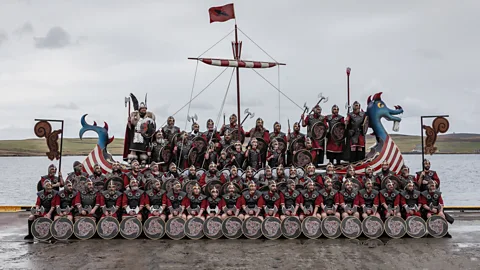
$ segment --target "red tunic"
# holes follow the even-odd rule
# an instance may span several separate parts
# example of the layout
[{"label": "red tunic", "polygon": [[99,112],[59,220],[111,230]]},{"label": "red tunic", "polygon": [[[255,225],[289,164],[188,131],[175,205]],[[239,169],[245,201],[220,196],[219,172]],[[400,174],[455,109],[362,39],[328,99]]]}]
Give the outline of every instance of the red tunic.
[{"label": "red tunic", "polygon": [[[321,145],[319,141],[315,140],[312,139],[312,147],[316,149],[319,149],[324,150],[323,143]],[[304,124],[301,126],[305,127],[309,125],[309,117],[310,116],[306,115],[304,121],[303,120]],[[328,125],[326,117],[324,117],[323,122],[326,127],[328,127]],[[320,115],[314,115],[314,117],[318,119]],[[324,140],[320,141],[323,142],[323,141]]]},{"label": "red tunic", "polygon": [[[103,195],[104,194],[99,193],[97,196],[96,200],[96,204],[102,207],[106,206],[105,199]],[[116,217],[117,217],[117,212],[121,211],[119,210],[118,210],[122,205],[122,196],[119,196],[116,201],[115,206],[117,207],[117,211],[111,216]],[[101,217],[105,217],[106,215],[104,214],[103,213]]]},{"label": "red tunic", "polygon": [[[262,139],[268,144],[270,143],[270,139],[269,132],[265,129],[264,128]],[[245,137],[250,137],[254,134],[255,130],[255,128],[252,128],[251,130],[245,133]]]},{"label": "red tunic", "polygon": [[[328,152],[337,153],[342,153],[343,151],[343,146],[344,144],[342,142],[338,143],[337,144],[330,133],[327,139],[326,151]],[[345,123],[345,121],[343,116],[339,122],[344,123]],[[335,116],[336,118],[336,115]]]},{"label": "red tunic", "polygon": [[[363,134],[359,134],[358,141],[358,143],[357,144],[353,144],[353,143],[350,139],[350,147],[365,147],[365,136]],[[350,117],[348,114],[345,120],[346,122],[350,122]],[[356,152],[356,149],[355,150]]]}]

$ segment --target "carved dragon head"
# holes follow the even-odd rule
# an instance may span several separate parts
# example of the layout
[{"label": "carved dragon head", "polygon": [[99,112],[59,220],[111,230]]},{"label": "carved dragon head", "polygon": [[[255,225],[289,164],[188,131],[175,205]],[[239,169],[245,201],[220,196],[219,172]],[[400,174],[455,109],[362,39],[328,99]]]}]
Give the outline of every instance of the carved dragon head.
[{"label": "carved dragon head", "polygon": [[114,136],[110,138],[108,136],[108,125],[105,121],[104,123],[104,127],[97,126],[97,122],[96,124],[95,120],[93,125],[87,124],[86,120],[85,119],[88,114],[86,114],[81,117],[81,123],[82,127],[79,132],[79,136],[81,140],[83,138],[83,134],[88,131],[92,131],[96,132],[98,136],[98,140],[97,143],[100,147],[102,149],[106,149],[107,145],[111,143],[114,139]]},{"label": "carved dragon head", "polygon": [[367,100],[367,112],[366,112],[370,122],[370,126],[374,131],[375,134],[383,138],[387,136],[387,133],[382,125],[381,120],[383,118],[387,119],[388,121],[401,122],[401,118],[396,116],[404,112],[402,107],[398,105],[394,105],[395,109],[390,109],[386,104],[381,98],[382,92],[379,92],[372,96],[369,96]]}]

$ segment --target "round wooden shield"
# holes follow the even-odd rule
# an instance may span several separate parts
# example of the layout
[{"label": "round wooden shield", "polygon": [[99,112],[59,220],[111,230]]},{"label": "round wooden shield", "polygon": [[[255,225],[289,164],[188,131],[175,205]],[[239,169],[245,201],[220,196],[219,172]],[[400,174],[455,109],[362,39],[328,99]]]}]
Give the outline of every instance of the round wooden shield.
[{"label": "round wooden shield", "polygon": [[185,234],[188,238],[196,240],[201,239],[204,235],[203,229],[204,227],[204,220],[203,220],[199,217],[192,217],[185,223],[184,230]]},{"label": "round wooden shield", "polygon": [[427,227],[425,222],[421,217],[415,216],[411,216],[406,219],[406,230],[408,235],[413,238],[421,238],[427,234]]},{"label": "round wooden shield", "polygon": [[242,227],[243,234],[248,238],[251,239],[257,239],[262,236],[262,221],[259,217],[251,216],[244,220]]},{"label": "round wooden shield", "polygon": [[160,156],[162,161],[166,163],[164,164],[170,164],[171,160],[172,162],[173,155],[171,147],[168,144],[164,146],[160,149]]},{"label": "round wooden shield", "polygon": [[305,143],[305,137],[300,137],[295,139],[291,142],[289,150],[290,152],[302,150],[306,148]]},{"label": "round wooden shield", "polygon": [[32,234],[36,239],[41,240],[47,240],[51,238],[52,236],[50,229],[52,222],[53,221],[49,219],[44,217],[39,217],[34,220],[34,221],[31,226],[31,230]]},{"label": "round wooden shield", "polygon": [[308,238],[312,239],[316,239],[320,237],[322,235],[321,222],[320,218],[312,216],[307,216],[303,221],[301,225],[302,229],[302,233]]},{"label": "round wooden shield", "polygon": [[288,216],[282,221],[281,226],[282,233],[285,238],[289,239],[293,239],[297,238],[301,235],[302,231],[301,223],[298,217],[292,216]]},{"label": "round wooden shield", "polygon": [[147,117],[148,118],[144,118],[141,123],[141,132],[140,130],[141,135],[145,138],[150,138],[155,134],[156,130],[156,125],[155,121],[151,118]]},{"label": "round wooden shield", "polygon": [[341,222],[337,217],[333,216],[327,216],[326,218],[322,220],[321,228],[322,232],[327,238],[334,239],[338,237],[342,234],[341,227]]},{"label": "round wooden shield", "polygon": [[320,121],[313,124],[312,129],[312,135],[313,139],[318,140],[316,141],[322,140],[324,139],[327,133],[327,128],[325,124],[322,122]]},{"label": "round wooden shield", "polygon": [[287,149],[287,144],[285,140],[283,138],[279,137],[275,139],[278,143],[278,146],[282,153],[285,153]]},{"label": "round wooden shield", "polygon": [[346,128],[345,124],[341,122],[336,122],[331,129],[331,136],[335,142],[342,142],[345,138],[346,131],[345,133]]},{"label": "round wooden shield", "polygon": [[200,157],[201,153],[199,153],[197,148],[193,148],[193,146],[189,151],[187,158],[188,167],[189,166],[195,165],[196,162],[199,155]]},{"label": "round wooden shield", "polygon": [[73,222],[71,221],[66,217],[62,217],[53,221],[50,227],[50,231],[53,237],[54,238],[58,240],[68,240],[73,234]]},{"label": "round wooden shield", "polygon": [[363,135],[367,134],[369,126],[369,123],[368,116],[365,116],[365,117],[364,121],[362,125]]},{"label": "round wooden shield", "polygon": [[204,235],[210,239],[218,239],[223,236],[222,227],[222,219],[219,217],[209,217],[205,220],[203,230]]},{"label": "round wooden shield", "polygon": [[230,216],[225,219],[222,223],[222,232],[225,237],[229,239],[236,239],[240,237],[243,234],[242,229],[242,220],[239,218],[235,216]]},{"label": "round wooden shield", "polygon": [[205,153],[207,149],[208,144],[206,140],[201,136],[198,136],[193,139],[193,143],[195,147],[198,151],[199,154],[201,155]]},{"label": "round wooden shield", "polygon": [[[228,187],[230,183],[226,182],[228,183],[223,184],[222,188],[221,186],[221,192],[220,190],[221,194],[220,192],[221,195],[229,193],[228,192]],[[236,188],[235,193],[241,193],[239,192],[243,189],[236,183],[233,183],[233,184],[235,187]]]},{"label": "round wooden shield", "polygon": [[163,182],[162,186],[163,187],[161,188],[167,192],[169,192],[171,189],[172,191],[173,183],[175,180],[176,179],[168,179],[167,181]]},{"label": "round wooden shield", "polygon": [[436,238],[441,238],[445,236],[447,234],[448,230],[448,224],[446,220],[442,217],[437,215],[432,215],[427,221],[427,227],[428,233],[432,236]]},{"label": "round wooden shield", "polygon": [[364,235],[368,237],[368,238],[375,239],[379,237],[383,234],[384,230],[383,223],[381,219],[375,216],[369,216],[363,220],[362,224],[362,228]]},{"label": "round wooden shield", "polygon": [[120,226],[119,223],[117,219],[113,217],[105,217],[101,218],[97,225],[97,232],[99,236],[103,239],[111,239],[115,238],[118,234],[120,230]]},{"label": "round wooden shield", "polygon": [[384,229],[388,236],[392,238],[397,238],[395,239],[401,238],[406,234],[407,230],[406,222],[403,218],[396,216],[391,216],[385,220],[384,227]]},{"label": "round wooden shield", "polygon": [[182,239],[185,235],[185,220],[179,217],[175,217],[170,219],[169,219],[166,224],[166,231],[167,236],[174,240],[178,240]]},{"label": "round wooden shield", "polygon": [[77,191],[77,192],[81,192],[86,191],[86,186],[85,184],[88,178],[82,175],[81,175],[79,176],[74,178],[72,182],[73,182],[73,189]]},{"label": "round wooden shield", "polygon": [[96,231],[96,227],[95,218],[84,217],[79,219],[74,223],[73,230],[74,234],[78,239],[83,240],[89,239],[95,235]]},{"label": "round wooden shield", "polygon": [[183,185],[183,192],[184,190],[187,194],[191,194],[193,192],[193,188],[197,183],[198,185],[198,181],[194,180],[189,180],[191,181],[184,182]]},{"label": "round wooden shield", "polygon": [[268,149],[268,145],[264,139],[260,137],[255,138],[257,139],[258,146],[257,147],[260,151],[260,153],[266,153]]},{"label": "round wooden shield", "polygon": [[243,142],[245,138],[245,135],[242,131],[240,134],[240,138],[239,135],[238,137],[239,133],[237,128],[233,129],[230,132],[232,140],[233,141],[238,141]]},{"label": "round wooden shield", "polygon": [[296,152],[293,158],[293,162],[295,166],[300,167],[304,167],[313,161],[311,153],[308,150],[304,149],[305,150],[300,150]]},{"label": "round wooden shield", "polygon": [[120,224],[120,233],[125,239],[132,240],[138,238],[142,232],[143,227],[141,221],[136,218],[137,217],[128,216],[126,217],[124,216]]},{"label": "round wooden shield", "polygon": [[162,219],[158,216],[152,216],[147,219],[144,223],[143,227],[143,231],[146,237],[150,238],[148,239],[156,240],[160,239],[164,236],[165,232],[165,223],[163,219]]},{"label": "round wooden shield", "polygon": [[348,216],[343,219],[341,223],[341,228],[342,234],[346,237],[350,239],[354,239],[360,236],[362,232],[362,222],[357,218],[353,216]]},{"label": "round wooden shield", "polygon": [[266,217],[262,223],[262,228],[261,226],[262,234],[268,239],[273,240],[277,239],[282,236],[281,222],[279,218],[273,217]]},{"label": "round wooden shield", "polygon": [[214,186],[220,192],[222,189],[222,182],[218,180],[210,180],[206,185],[204,193],[208,196],[211,196],[210,191]]},{"label": "round wooden shield", "polygon": [[401,182],[399,178],[396,176],[394,175],[390,175],[382,179],[381,184],[381,189],[386,189],[386,185],[388,181],[388,180],[392,181],[395,190],[399,190],[399,186]]},{"label": "round wooden shield", "polygon": [[123,190],[124,186],[124,182],[122,178],[120,177],[115,176],[110,178],[106,181],[106,182],[105,186],[108,187],[112,181],[116,186],[117,191]]}]

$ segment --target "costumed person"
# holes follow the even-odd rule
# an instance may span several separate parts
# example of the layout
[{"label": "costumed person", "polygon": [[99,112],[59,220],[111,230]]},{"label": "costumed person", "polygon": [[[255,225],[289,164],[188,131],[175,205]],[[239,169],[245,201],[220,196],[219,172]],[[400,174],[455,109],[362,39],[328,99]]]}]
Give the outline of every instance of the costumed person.
[{"label": "costumed person", "polygon": [[298,216],[298,211],[300,207],[300,206],[303,202],[303,198],[300,192],[301,191],[296,190],[296,185],[294,181],[292,180],[288,180],[287,183],[287,189],[281,190],[284,199],[281,203],[281,210],[282,214],[280,217],[282,221],[286,218],[290,216]]},{"label": "costumed person", "polygon": [[47,179],[48,180],[50,181],[53,189],[57,191],[59,191],[59,187],[63,187],[64,183],[61,172],[58,173],[58,178],[56,175],[57,171],[57,167],[53,164],[50,164],[47,171],[47,175],[41,176],[41,177],[37,184],[37,191],[39,191],[43,189],[44,183]]},{"label": "costumed person", "polygon": [[140,163],[136,160],[135,160],[131,162],[131,171],[129,172],[124,175],[124,187],[126,190],[130,189],[130,185],[129,187],[130,182],[134,179],[138,181],[138,184],[143,185],[145,184],[145,179],[143,173],[141,173]]},{"label": "costumed person", "polygon": [[371,215],[381,218],[377,210],[379,203],[379,192],[373,188],[373,181],[368,179],[365,184],[365,188],[360,190],[355,200],[354,204],[361,207],[362,211],[362,218],[364,219]]},{"label": "costumed person", "polygon": [[276,181],[277,183],[286,182],[287,178],[287,176],[285,174],[285,169],[283,165],[281,164],[279,164],[276,171]]},{"label": "costumed person", "polygon": [[148,190],[152,188],[151,186],[155,180],[159,180],[163,185],[162,178],[164,174],[160,171],[160,168],[158,164],[154,162],[152,162],[148,168],[149,169],[144,170],[143,174],[145,181],[144,187],[143,188],[144,190]]},{"label": "costumed person", "polygon": [[381,206],[382,205],[384,217],[385,219],[391,216],[396,216],[401,217],[401,213],[399,208],[400,202],[400,197],[399,193],[395,188],[393,183],[391,180],[387,180],[386,184],[386,188],[381,190],[380,191],[379,198]]},{"label": "costumed person", "polygon": [[343,177],[339,175],[335,172],[335,168],[333,164],[332,163],[328,163],[326,167],[326,171],[325,174],[322,175],[322,179],[330,178],[331,179],[334,186],[338,186],[338,183],[342,183],[343,179]]},{"label": "costumed person", "polygon": [[430,180],[427,186],[428,189],[422,192],[421,191],[420,204],[422,205],[422,209],[425,214],[427,219],[434,215],[438,215],[444,218],[446,217],[443,211],[444,204],[441,192],[437,190],[437,184],[434,180]]},{"label": "costumed person", "polygon": [[322,219],[324,219],[328,216],[334,216],[340,219],[340,214],[337,210],[338,206],[340,202],[340,195],[337,190],[334,189],[333,186],[332,180],[330,178],[326,178],[324,184],[325,182],[325,187],[319,191],[320,194],[322,198],[321,201],[320,206],[322,210],[321,213]]},{"label": "costumed person", "polygon": [[307,137],[305,141],[305,150],[307,150],[310,154],[312,156],[311,163],[314,165],[317,159],[318,149],[314,148],[313,143],[311,138]]},{"label": "costumed person", "polygon": [[177,180],[173,182],[172,189],[168,192],[167,193],[165,197],[165,202],[162,204],[166,204],[169,210],[168,219],[170,219],[175,217],[179,217],[185,220],[186,220],[186,216],[184,213],[185,208],[182,204],[183,199],[187,196],[187,194],[181,190],[181,183]]},{"label": "costumed person", "polygon": [[271,167],[267,165],[265,168],[264,173],[263,175],[260,175],[257,185],[258,183],[260,187],[267,186],[268,186],[270,181],[275,181],[275,179],[273,175],[273,171]]},{"label": "costumed person", "polygon": [[235,140],[232,139],[232,132],[230,130],[226,130],[224,133],[223,139],[219,142],[220,147],[217,147],[219,151],[216,152],[218,152],[223,149],[225,149],[235,142],[237,140]]},{"label": "costumed person", "polygon": [[219,196],[219,191],[214,185],[210,191],[210,195],[207,197],[206,202],[205,216],[208,217],[221,217],[221,208],[219,207],[221,199],[223,198]]},{"label": "costumed person", "polygon": [[122,166],[119,161],[114,161],[112,164],[112,171],[106,175],[107,180],[108,179],[110,179],[113,177],[118,177],[124,179],[124,175],[125,175],[122,170]]},{"label": "costumed person", "polygon": [[357,211],[357,207],[359,207],[355,205],[355,199],[357,196],[358,192],[359,191],[355,189],[354,190],[352,181],[348,178],[344,184],[344,189],[339,192],[340,196],[339,197],[339,204],[341,207],[341,211],[342,219],[345,218],[349,216],[353,216],[357,218],[359,218],[359,212]]},{"label": "costumed person", "polygon": [[57,214],[54,218],[54,221],[55,220],[61,217],[66,217],[71,221],[73,222],[74,200],[77,194],[77,193],[73,188],[73,183],[67,180],[64,189],[58,192],[54,199],[54,204],[57,210]]},{"label": "costumed person", "polygon": [[287,142],[287,137],[285,133],[281,131],[281,125],[279,122],[275,122],[273,126],[273,133],[272,131],[269,135],[269,140],[270,142],[274,140],[275,139],[279,139],[285,141],[283,142]]},{"label": "costumed person", "polygon": [[159,216],[162,220],[166,220],[165,210],[166,208],[166,204],[164,204],[165,200],[165,196],[166,192],[161,188],[162,184],[160,180],[154,179],[152,184],[152,188],[144,193],[144,201],[145,207],[148,212],[148,217]]},{"label": "costumed person", "polygon": [[253,169],[257,170],[263,167],[263,163],[260,150],[258,148],[258,142],[256,138],[252,138],[250,142],[251,144],[252,145],[248,147],[248,149],[245,153],[246,162],[246,166],[248,166],[252,168]]},{"label": "costumed person", "polygon": [[367,130],[364,126],[367,116],[365,112],[361,108],[361,104],[357,100],[353,104],[353,112],[347,114],[345,121],[347,132],[347,145],[350,149],[350,162],[354,162],[365,159],[365,151],[366,135],[365,131]]},{"label": "costumed person", "polygon": [[171,163],[170,163],[168,172],[165,173],[162,177],[162,179],[163,183],[171,179],[180,180],[180,175],[177,169],[177,167],[175,163],[173,162]]},{"label": "costumed person", "polygon": [[245,153],[242,148],[242,145],[239,140],[234,143],[234,151],[230,153],[231,163],[233,165],[237,167],[238,168],[242,168],[244,163],[245,157]]},{"label": "costumed person", "polygon": [[326,118],[321,114],[322,108],[317,104],[313,110],[313,114],[310,114],[305,117],[303,113],[301,117],[302,119],[302,126],[307,128],[307,137],[311,138],[313,147],[317,152],[316,158],[313,162],[316,166],[319,164],[323,164],[324,160],[324,145],[325,143],[324,138],[317,140],[316,141],[315,137],[321,134],[314,134],[313,128],[315,124],[319,122],[323,123],[324,129],[326,129],[322,132],[327,133],[327,122]]},{"label": "costumed person", "polygon": [[[164,163],[169,161],[164,159],[162,155],[162,151],[165,151],[164,147],[168,145],[168,140],[165,139],[162,130],[157,130],[151,139],[147,154],[151,157],[151,161],[153,162],[165,164]],[[165,168],[162,168],[163,172]],[[170,150],[165,150],[168,151]]]},{"label": "costumed person", "polygon": [[400,198],[400,203],[403,207],[405,211],[405,219],[411,216],[416,216],[421,217],[420,209],[421,209],[420,197],[421,195],[420,191],[416,190],[415,186],[416,186],[414,182],[413,181],[409,181],[406,185],[404,190],[400,193],[401,197]]},{"label": "costumed person", "polygon": [[280,219],[280,216],[281,204],[284,203],[284,198],[282,193],[277,190],[277,186],[275,181],[274,180],[270,180],[269,182],[268,180],[268,186],[269,190],[263,193],[262,195],[263,200],[260,200],[259,205],[259,207],[263,208],[264,212],[264,217],[274,217]]},{"label": "costumed person", "polygon": [[258,138],[260,138],[264,140],[267,145],[270,143],[270,139],[269,132],[268,130],[264,128],[264,123],[263,119],[259,118],[256,121],[256,126],[249,131],[245,133],[245,137]]},{"label": "costumed person", "polygon": [[201,194],[200,187],[197,183],[192,187],[192,192],[186,196],[185,197],[182,201],[182,205],[186,210],[188,214],[187,216],[187,220],[188,220],[194,217],[198,217],[202,219],[203,220],[205,220],[203,214],[207,206],[207,197],[203,194]]},{"label": "costumed person", "polygon": [[211,181],[216,180],[220,180],[220,178],[218,174],[217,165],[214,163],[210,163],[209,168],[209,170],[202,175],[199,181],[199,184],[202,188]]},{"label": "costumed person", "polygon": [[241,188],[243,185],[243,181],[242,177],[238,174],[238,170],[236,166],[232,166],[230,169],[230,173],[228,175],[224,173],[221,174],[220,179],[221,182],[224,183],[228,182],[232,182],[240,186]]},{"label": "costumed person", "polygon": [[94,187],[96,192],[103,191],[106,181],[107,180],[105,175],[103,174],[102,169],[99,164],[95,164],[93,167],[93,174],[89,176],[89,179],[94,183]]},{"label": "costumed person", "polygon": [[263,203],[264,205],[263,199],[262,192],[258,191],[256,183],[253,181],[248,182],[248,190],[242,192],[242,196],[237,200],[237,208],[243,210],[245,214],[245,219],[249,218],[250,216],[254,216],[260,218],[263,222],[263,218],[260,214]]},{"label": "costumed person", "polygon": [[72,182],[73,186],[73,188],[77,191],[82,191],[82,190],[85,186],[85,181],[88,176],[88,174],[87,173],[83,171],[83,164],[79,161],[75,161],[73,164],[73,172],[69,173],[67,176],[66,181],[68,181]]},{"label": "costumed person", "polygon": [[98,193],[97,199],[97,203],[102,211],[101,218],[108,217],[112,217],[118,220],[119,216],[117,213],[120,213],[122,208],[122,202],[123,196],[122,192],[118,191],[116,186],[113,181],[110,181],[107,186],[107,189],[103,191]]},{"label": "costumed person", "polygon": [[300,177],[298,177],[297,172],[297,171],[296,167],[292,165],[289,169],[289,173],[287,182],[289,180],[290,180],[294,181],[296,185],[298,185],[304,182],[302,182]]},{"label": "costumed person", "polygon": [[122,205],[126,216],[132,216],[136,217],[140,221],[142,221],[142,210],[144,207],[144,201],[143,190],[139,189],[139,181],[133,178],[130,182],[130,189],[125,191],[123,195],[122,201]]},{"label": "costumed person", "polygon": [[280,148],[277,139],[274,138],[271,143],[272,148],[268,150],[268,151],[266,159],[270,167],[276,167],[285,163],[285,159],[284,154]]},{"label": "costumed person", "polygon": [[189,164],[188,163],[188,157],[190,150],[193,146],[193,142],[192,141],[188,139],[188,133],[184,131],[180,133],[180,137],[177,141],[175,146],[173,150],[173,154],[176,156],[176,160],[179,167],[182,169],[188,168]]},{"label": "costumed person", "polygon": [[302,144],[297,144],[295,143],[297,139],[303,139],[305,138],[305,134],[301,133],[300,130],[300,126],[298,122],[295,122],[293,126],[293,131],[292,133],[289,126],[288,132],[287,143],[288,141],[287,154],[287,166],[291,166],[293,162],[293,157],[296,151],[301,150],[300,148],[303,148]]},{"label": "costumed person", "polygon": [[[226,131],[229,131],[230,135],[231,134],[234,132],[236,132],[237,134],[232,136],[237,139],[243,144],[244,142],[245,133],[242,127],[238,127],[238,119],[236,114],[232,114],[229,119],[229,123],[230,122],[228,126],[224,125],[222,127],[220,131],[220,135],[223,136],[225,135]],[[240,138],[238,138],[238,133],[239,131],[241,133]]]},{"label": "costumed person", "polygon": [[125,136],[123,159],[129,162],[138,159],[141,163],[146,164],[148,158],[147,151],[150,139],[146,137],[147,134],[154,133],[156,127],[155,120],[155,115],[151,112],[147,110],[146,96],[145,98],[145,102],[138,102],[137,98],[131,93],[130,96],[133,104],[134,110],[129,116]]},{"label": "costumed person", "polygon": [[180,128],[176,126],[175,125],[175,119],[173,116],[169,116],[167,120],[167,125],[166,125],[162,128],[163,136],[172,147],[176,145],[176,141],[175,139],[176,135],[181,133]]},{"label": "costumed person", "polygon": [[365,183],[369,180],[370,180],[375,183],[376,183],[376,176],[374,174],[373,168],[371,166],[367,166],[364,171],[364,175],[362,175],[361,179],[362,187],[363,187]]},{"label": "costumed person", "polygon": [[324,188],[324,183],[323,179],[321,175],[316,173],[316,169],[313,163],[309,163],[306,167],[306,173],[302,179],[301,179],[299,184],[300,184],[304,185],[308,179],[309,179],[313,180],[320,189]]},{"label": "costumed person", "polygon": [[[208,169],[209,164],[213,163],[217,164],[219,159],[219,154],[216,150],[215,148],[215,144],[213,143],[214,142],[210,143],[204,155],[203,167],[206,169]],[[220,146],[220,143],[219,144]]]},{"label": "costumed person", "polygon": [[303,204],[302,202],[300,206],[302,212],[300,215],[300,220],[303,220],[305,217],[312,216],[319,218],[321,218],[321,214],[318,212],[319,208],[322,203],[322,197],[317,190],[313,181],[314,180],[308,179],[305,184],[306,188],[306,189],[301,192],[303,200]]},{"label": "costumed person", "polygon": [[226,193],[222,195],[222,198],[218,206],[222,211],[223,212],[222,217],[222,219],[226,219],[228,217],[232,216],[236,216],[242,220],[244,219],[244,215],[239,213],[241,208],[237,207],[239,199],[241,196],[238,192],[237,188],[236,187],[231,181],[227,187],[227,191]]},{"label": "costumed person", "polygon": [[332,113],[326,117],[328,125],[327,144],[326,149],[327,153],[327,157],[330,163],[332,163],[336,165],[340,165],[343,155],[345,140],[338,141],[335,139],[340,138],[344,138],[344,133],[336,135],[335,133],[343,130],[342,128],[338,129],[334,126],[338,123],[345,123],[344,116],[339,114],[339,107],[336,105],[332,105]]},{"label": "costumed person", "polygon": [[405,165],[403,165],[401,171],[402,172],[398,175],[399,181],[399,188],[400,190],[404,190],[406,187],[409,182],[412,181],[415,183],[415,189],[418,189],[418,187],[415,180],[415,176],[410,174],[410,168]]},{"label": "costumed person", "polygon": [[23,238],[26,239],[34,239],[31,230],[32,224],[35,219],[39,217],[45,217],[52,220],[54,212],[52,211],[56,208],[53,205],[54,199],[57,194],[57,191],[53,190],[52,183],[50,180],[46,179],[43,183],[43,189],[38,192],[36,201],[34,214],[30,215],[28,219],[28,235]]},{"label": "costumed person", "polygon": [[220,154],[220,156],[217,161],[217,166],[218,170],[227,169],[230,167],[232,162],[231,159],[227,153],[225,149],[223,149]]},{"label": "costumed person", "polygon": [[83,217],[88,217],[96,219],[97,217],[97,210],[99,209],[99,205],[97,203],[97,194],[94,188],[94,184],[91,179],[87,179],[85,184],[86,188],[82,191],[77,193],[74,202],[77,209],[75,219],[75,221]]},{"label": "costumed person", "polygon": [[429,160],[428,159],[424,159],[423,164],[423,171],[417,172],[415,181],[419,187],[421,192],[425,190],[428,190],[428,186],[427,186],[429,181],[432,180],[436,182],[437,187],[440,187],[440,180],[436,171],[430,170],[431,164]]},{"label": "costumed person", "polygon": [[354,184],[356,189],[360,189],[364,188],[363,183],[360,178],[356,175],[356,171],[354,166],[350,164],[347,168],[347,171],[341,182],[341,186],[338,186],[334,185],[334,189],[335,188],[339,190],[343,188],[341,187],[349,180]]},{"label": "costumed person", "polygon": [[244,175],[242,175],[244,186],[244,188],[248,188],[248,183],[251,181],[255,182],[257,181],[254,177],[254,172],[252,168],[251,167],[247,167],[245,171]]},{"label": "costumed person", "polygon": [[211,141],[215,143],[216,143],[220,142],[221,138],[219,133],[215,128],[214,122],[212,119],[208,119],[206,124],[207,130],[201,134],[205,140],[205,141],[209,142]]},{"label": "costumed person", "polygon": [[188,170],[187,175],[185,175],[185,174],[181,176],[180,181],[181,183],[185,183],[189,181],[199,181],[201,177],[200,178],[197,174],[197,171],[194,165],[191,165]]},{"label": "costumed person", "polygon": [[375,189],[380,190],[383,182],[390,178],[388,177],[395,176],[395,174],[394,172],[390,170],[390,163],[385,159],[382,163],[382,167],[381,171],[376,174],[376,177],[374,187]]}]

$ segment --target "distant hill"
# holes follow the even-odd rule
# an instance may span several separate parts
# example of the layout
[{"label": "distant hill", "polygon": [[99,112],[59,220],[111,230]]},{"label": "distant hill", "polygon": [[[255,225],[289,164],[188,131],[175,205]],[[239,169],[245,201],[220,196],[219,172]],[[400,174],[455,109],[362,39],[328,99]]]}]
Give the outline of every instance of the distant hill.
[{"label": "distant hill", "polygon": [[[480,134],[460,133],[439,135],[436,144],[439,153],[446,154],[471,154],[475,153],[480,154]],[[44,139],[27,139],[23,140],[0,140],[0,156],[43,156],[48,149]],[[64,138],[63,155],[88,155],[97,142],[97,138],[85,138],[82,140],[74,138]],[[393,139],[403,153],[410,153],[421,152],[421,137],[408,135],[396,134],[390,134]],[[123,139],[115,138],[113,142],[108,145],[108,151],[114,155],[121,155],[123,152]],[[367,138],[367,145],[368,147],[375,143],[375,138],[369,135]]]}]

